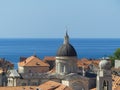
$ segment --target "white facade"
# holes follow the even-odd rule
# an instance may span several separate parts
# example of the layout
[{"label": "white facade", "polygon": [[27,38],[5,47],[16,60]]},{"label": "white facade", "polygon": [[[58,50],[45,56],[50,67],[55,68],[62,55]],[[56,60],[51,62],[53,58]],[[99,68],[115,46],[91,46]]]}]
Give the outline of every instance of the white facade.
[{"label": "white facade", "polygon": [[56,73],[61,75],[65,75],[71,73],[76,73],[77,71],[77,58],[75,57],[56,57]]},{"label": "white facade", "polygon": [[120,68],[120,60],[115,60],[115,68]]},{"label": "white facade", "polygon": [[102,60],[99,64],[100,69],[98,70],[97,77],[97,83],[96,81],[97,85],[97,90],[112,90],[112,78],[110,66],[111,66],[109,62],[106,60]]},{"label": "white facade", "polygon": [[18,72],[20,73],[24,73],[24,67],[20,66],[18,66]]}]

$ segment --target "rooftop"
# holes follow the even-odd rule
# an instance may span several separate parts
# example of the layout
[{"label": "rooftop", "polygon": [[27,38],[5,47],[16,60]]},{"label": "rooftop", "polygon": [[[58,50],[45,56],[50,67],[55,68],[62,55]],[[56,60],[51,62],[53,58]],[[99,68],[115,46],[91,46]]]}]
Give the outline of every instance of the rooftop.
[{"label": "rooftop", "polygon": [[25,60],[18,63],[19,66],[43,66],[46,67],[44,66],[48,67],[50,66],[46,63],[45,63],[37,57],[36,56],[32,56],[30,57],[29,57]]},{"label": "rooftop", "polygon": [[20,76],[16,70],[8,70],[8,72],[7,72],[10,78],[11,77],[20,77]]},{"label": "rooftop", "polygon": [[46,61],[55,61],[56,60],[54,56],[45,56],[43,60]]},{"label": "rooftop", "polygon": [[43,84],[38,87],[39,88],[43,90],[73,90],[71,88],[60,83],[53,81],[49,81]]},{"label": "rooftop", "polygon": [[0,87],[0,90],[38,90],[36,89],[43,90],[73,90],[71,88],[60,83],[53,81],[50,81],[46,82],[39,86],[23,86],[11,87],[13,86],[9,87],[11,86],[5,87]]},{"label": "rooftop", "polygon": [[84,58],[83,57],[80,61],[79,59],[77,63],[78,67],[83,67],[84,65],[84,68],[89,68],[87,67],[91,64],[93,64],[98,67],[100,60],[91,60]]},{"label": "rooftop", "polygon": [[7,86],[9,87],[0,87],[0,90],[36,90],[36,87],[34,86],[23,86],[11,87]]}]

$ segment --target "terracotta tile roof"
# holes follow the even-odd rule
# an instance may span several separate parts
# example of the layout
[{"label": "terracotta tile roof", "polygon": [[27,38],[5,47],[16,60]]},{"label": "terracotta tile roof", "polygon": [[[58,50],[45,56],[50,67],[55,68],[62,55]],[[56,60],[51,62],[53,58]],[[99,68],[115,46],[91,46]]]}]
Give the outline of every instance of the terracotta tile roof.
[{"label": "terracotta tile roof", "polygon": [[100,61],[101,60],[89,60],[85,58],[84,58],[80,60],[79,59],[77,63],[78,67],[83,67],[84,65],[84,68],[88,68],[88,65],[93,64],[96,66],[98,66],[98,65]]},{"label": "terracotta tile roof", "polygon": [[92,90],[96,90],[96,88],[92,88],[94,89],[89,89]]},{"label": "terracotta tile roof", "polygon": [[112,89],[113,90],[120,90],[120,86],[117,87]]},{"label": "terracotta tile roof", "polygon": [[64,85],[63,85],[60,83],[52,81],[49,81],[41,85],[36,87],[37,86],[18,86],[14,87],[10,86],[4,87],[0,87],[0,90],[37,90],[37,88],[40,90],[72,90],[72,89]]},{"label": "terracotta tile roof", "polygon": [[18,63],[19,66],[45,66],[49,67],[50,66],[46,63],[45,63],[38,58],[39,57],[32,56],[30,57],[29,57],[25,60]]},{"label": "terracotta tile roof", "polygon": [[59,87],[54,90],[73,90],[71,88],[64,85],[60,85]]},{"label": "terracotta tile roof", "polygon": [[49,81],[39,86],[38,88],[42,90],[73,90],[71,88],[64,85],[60,83],[53,81]]},{"label": "terracotta tile roof", "polygon": [[34,86],[20,86],[14,87],[10,86],[12,87],[9,86],[7,87],[0,87],[0,90],[36,90],[36,87]]},{"label": "terracotta tile roof", "polygon": [[[86,70],[90,64],[94,64],[97,68],[98,66],[98,65],[100,61],[101,60],[89,60],[85,58],[82,59],[77,61],[77,66],[79,67],[83,67],[83,65]],[[55,71],[55,66],[53,69],[48,72],[50,73],[54,73]]]},{"label": "terracotta tile roof", "polygon": [[54,56],[45,56],[43,60],[44,61],[55,61],[56,60]]},{"label": "terracotta tile roof", "polygon": [[[112,80],[113,90],[120,90],[120,80],[120,76],[114,75],[112,75]],[[118,88],[119,88],[119,89],[115,89]]]}]

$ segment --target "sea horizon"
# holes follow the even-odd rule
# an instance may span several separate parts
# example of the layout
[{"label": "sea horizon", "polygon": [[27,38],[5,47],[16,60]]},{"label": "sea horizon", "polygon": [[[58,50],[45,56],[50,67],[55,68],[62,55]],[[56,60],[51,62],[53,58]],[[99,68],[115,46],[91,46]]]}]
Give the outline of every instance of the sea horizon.
[{"label": "sea horizon", "polygon": [[[27,57],[31,56],[35,54],[41,59],[42,59],[46,56],[56,56],[57,51],[62,44],[64,39],[62,38],[0,38],[0,58],[5,58],[15,64],[15,67],[17,67],[17,63],[19,62],[20,57]],[[114,51],[118,48],[120,48],[120,38],[70,38],[70,42],[74,47],[77,53],[79,59],[84,58],[92,59],[96,59],[113,55]]]},{"label": "sea horizon", "polygon": [[[54,37],[56,38],[52,37],[53,38],[49,37],[51,38],[45,37],[40,37],[38,38],[34,37],[36,38],[32,37],[34,38],[28,37],[16,37],[18,38],[14,37],[13,38],[11,37],[6,37],[8,38],[2,37],[4,38],[0,38],[1,39],[64,39],[59,37],[58,38]],[[113,38],[106,37],[104,38],[99,37],[95,38],[91,37],[93,38],[90,38],[86,37],[88,38],[82,37],[70,37],[70,39],[120,39],[120,38],[113,37]]]}]

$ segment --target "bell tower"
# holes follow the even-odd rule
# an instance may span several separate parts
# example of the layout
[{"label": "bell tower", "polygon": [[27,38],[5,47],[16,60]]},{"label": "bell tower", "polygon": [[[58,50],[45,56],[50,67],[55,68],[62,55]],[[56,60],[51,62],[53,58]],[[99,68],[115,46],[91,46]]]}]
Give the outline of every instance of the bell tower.
[{"label": "bell tower", "polygon": [[99,69],[97,73],[97,90],[112,90],[112,81],[111,68],[111,63],[109,61],[105,60],[101,60],[99,64]]}]

